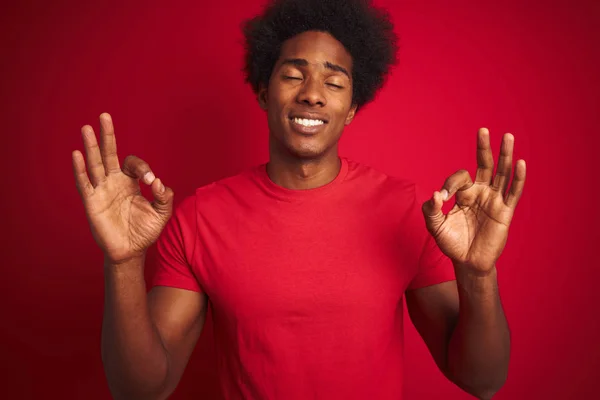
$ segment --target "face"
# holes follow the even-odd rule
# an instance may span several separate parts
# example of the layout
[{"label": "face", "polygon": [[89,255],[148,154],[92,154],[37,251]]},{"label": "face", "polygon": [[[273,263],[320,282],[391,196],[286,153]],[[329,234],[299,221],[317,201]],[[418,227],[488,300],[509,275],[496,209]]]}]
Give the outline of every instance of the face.
[{"label": "face", "polygon": [[272,150],[286,151],[294,157],[306,159],[320,158],[333,152],[337,153],[337,144],[345,126],[351,122],[357,108],[352,103],[352,58],[341,43],[328,33],[308,31],[294,37],[283,43],[279,58],[274,67],[268,86],[260,89],[258,98],[262,108],[267,111]]}]

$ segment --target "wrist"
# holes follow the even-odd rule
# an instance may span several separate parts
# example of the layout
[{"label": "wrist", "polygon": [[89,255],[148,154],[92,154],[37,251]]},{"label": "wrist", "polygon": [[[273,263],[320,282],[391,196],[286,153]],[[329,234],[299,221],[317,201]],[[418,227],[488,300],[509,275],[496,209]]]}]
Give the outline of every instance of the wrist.
[{"label": "wrist", "polygon": [[497,270],[495,265],[490,268],[485,269],[472,267],[457,263],[454,264],[457,284],[462,291],[471,294],[492,294],[497,292]]},{"label": "wrist", "polygon": [[132,270],[143,269],[146,254],[145,252],[123,259],[115,260],[105,254],[104,257],[104,269],[107,270],[119,271]]}]

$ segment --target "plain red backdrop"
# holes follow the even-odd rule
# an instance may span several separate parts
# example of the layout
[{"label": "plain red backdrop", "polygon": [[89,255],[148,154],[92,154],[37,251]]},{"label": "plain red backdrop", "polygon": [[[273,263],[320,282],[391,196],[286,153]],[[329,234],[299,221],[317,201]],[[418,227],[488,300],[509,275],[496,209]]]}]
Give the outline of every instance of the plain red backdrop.
[{"label": "plain red backdrop", "polygon": [[[114,116],[120,157],[133,153],[149,161],[159,177],[173,187],[179,200],[199,186],[267,160],[267,129],[265,117],[243,79],[240,22],[261,10],[260,1],[149,1],[134,3],[68,1],[57,2],[17,1],[0,12],[1,48],[1,172],[2,248],[0,304],[1,398],[108,399],[100,357],[100,334],[103,294],[102,257],[90,234],[71,174],[70,151],[82,147],[79,128],[86,123],[98,127],[98,115],[106,110]],[[432,191],[440,187],[446,177],[462,167],[475,172],[475,133],[480,126],[489,127],[496,155],[504,131],[516,136],[516,157],[527,160],[527,182],[499,268],[500,289],[514,339],[509,379],[497,399],[590,399],[600,378],[600,306],[599,273],[596,251],[598,225],[596,164],[598,160],[600,9],[598,1],[498,2],[392,1],[377,2],[390,8],[401,39],[400,64],[375,103],[363,110],[342,138],[341,154],[394,174],[416,179]],[[470,399],[444,379],[411,325],[406,334],[406,399]],[[218,398],[209,323],[174,398]]]}]

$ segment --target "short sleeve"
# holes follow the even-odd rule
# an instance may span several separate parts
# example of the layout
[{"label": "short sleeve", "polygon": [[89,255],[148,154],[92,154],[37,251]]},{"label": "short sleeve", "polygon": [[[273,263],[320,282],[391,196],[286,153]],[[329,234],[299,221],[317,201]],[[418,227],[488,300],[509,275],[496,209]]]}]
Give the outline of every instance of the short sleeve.
[{"label": "short sleeve", "polygon": [[413,290],[449,281],[455,280],[455,273],[453,263],[439,248],[433,237],[427,229],[421,211],[421,204],[429,198],[417,187],[415,187],[415,203],[421,214],[421,223],[417,231],[422,237],[421,243],[423,244],[418,261],[418,265],[417,272],[408,287],[408,290]]},{"label": "short sleeve", "polygon": [[163,230],[157,241],[157,253],[155,273],[151,281],[153,286],[166,286],[201,292],[201,286],[193,270],[193,259],[195,251],[197,231],[196,220],[197,222],[196,212],[195,197],[191,196],[184,199],[176,209]]}]

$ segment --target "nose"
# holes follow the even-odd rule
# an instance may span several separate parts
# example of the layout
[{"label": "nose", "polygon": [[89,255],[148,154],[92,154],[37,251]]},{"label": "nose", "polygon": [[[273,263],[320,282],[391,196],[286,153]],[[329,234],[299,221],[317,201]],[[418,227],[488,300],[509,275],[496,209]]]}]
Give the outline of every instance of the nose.
[{"label": "nose", "polygon": [[326,99],[324,94],[323,89],[317,79],[307,78],[304,82],[298,94],[297,99],[298,102],[304,104],[312,106],[320,106],[322,107],[326,105]]}]

